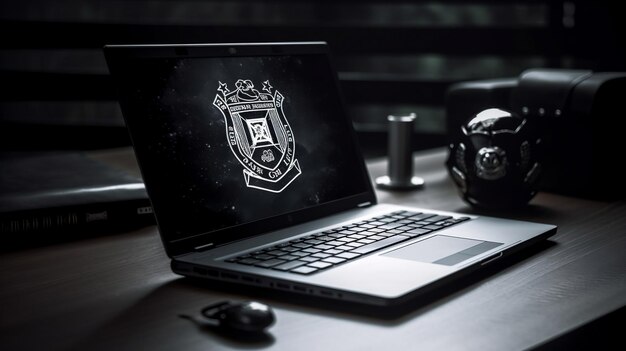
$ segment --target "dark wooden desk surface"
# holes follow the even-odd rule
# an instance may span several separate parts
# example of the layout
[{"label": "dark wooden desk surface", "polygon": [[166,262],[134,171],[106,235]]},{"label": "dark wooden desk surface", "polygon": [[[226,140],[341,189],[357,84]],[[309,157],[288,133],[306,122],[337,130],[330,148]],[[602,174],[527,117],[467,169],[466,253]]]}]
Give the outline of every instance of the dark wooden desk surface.
[{"label": "dark wooden desk surface", "polygon": [[[311,350],[515,350],[532,348],[558,337],[626,305],[626,203],[593,201],[542,193],[534,199],[529,207],[516,213],[506,213],[509,217],[553,223],[559,226],[558,234],[548,243],[471,280],[426,304],[411,308],[396,318],[385,319],[351,310],[331,307],[318,301],[216,284],[197,284],[171,273],[155,227],[147,227],[136,231],[2,254],[0,258],[0,350],[104,349],[109,350],[221,350],[244,349]],[[196,327],[189,321],[176,317],[180,313],[191,313],[210,303],[226,299],[255,299],[271,304],[275,309],[277,321],[267,338],[245,342]],[[380,202],[408,204],[436,209],[476,213],[460,200],[443,167],[445,151],[436,150],[417,154],[416,173],[427,180],[424,190],[404,193],[378,192]],[[127,149],[108,152],[95,153],[97,157],[130,169],[137,169]],[[372,177],[384,174],[386,170],[385,160],[369,162]]]}]

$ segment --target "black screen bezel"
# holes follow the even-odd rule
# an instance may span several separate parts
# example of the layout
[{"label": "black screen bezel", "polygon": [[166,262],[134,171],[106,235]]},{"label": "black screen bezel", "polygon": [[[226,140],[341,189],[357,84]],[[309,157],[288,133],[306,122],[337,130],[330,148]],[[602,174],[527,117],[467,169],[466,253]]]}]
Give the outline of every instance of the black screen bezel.
[{"label": "black screen bezel", "polygon": [[[346,113],[345,102],[339,88],[338,77],[330,56],[328,45],[323,42],[304,42],[300,43],[264,43],[212,44],[148,45],[108,45],[103,48],[110,72],[117,86],[123,82],[120,76],[124,64],[136,59],[167,58],[201,58],[292,55],[325,55],[328,60],[341,108],[340,115],[351,125],[352,121]],[[366,187],[364,192],[315,206],[278,215],[235,226],[209,232],[193,234],[181,239],[169,240],[170,236],[159,226],[162,241],[168,257],[174,257],[203,248],[208,249],[228,243],[262,234],[266,232],[309,221],[342,211],[355,208],[365,203],[376,204],[376,198],[361,152],[356,152]],[[118,94],[122,111],[134,148],[137,160],[149,195],[152,187],[159,184],[152,184],[152,178],[143,171],[146,167],[141,166],[150,159],[143,156],[135,144],[133,133],[140,133],[141,127],[133,128],[136,116],[129,116],[129,102],[122,94]],[[160,204],[152,202],[154,213],[158,224],[160,218],[170,215]],[[359,150],[356,134],[351,126],[350,128],[353,147]]]}]

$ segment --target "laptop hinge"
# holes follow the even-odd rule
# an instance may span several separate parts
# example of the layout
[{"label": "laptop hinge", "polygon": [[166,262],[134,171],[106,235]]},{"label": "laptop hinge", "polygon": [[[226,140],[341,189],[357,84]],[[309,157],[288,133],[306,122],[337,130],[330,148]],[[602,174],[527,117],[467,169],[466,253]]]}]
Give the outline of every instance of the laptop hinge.
[{"label": "laptop hinge", "polygon": [[364,202],[357,205],[359,207],[364,207],[368,206],[372,204],[369,200],[368,202]]},{"label": "laptop hinge", "polygon": [[214,245],[214,243],[209,243],[207,244],[206,244],[194,247],[195,252],[196,251],[200,251],[205,249]]}]

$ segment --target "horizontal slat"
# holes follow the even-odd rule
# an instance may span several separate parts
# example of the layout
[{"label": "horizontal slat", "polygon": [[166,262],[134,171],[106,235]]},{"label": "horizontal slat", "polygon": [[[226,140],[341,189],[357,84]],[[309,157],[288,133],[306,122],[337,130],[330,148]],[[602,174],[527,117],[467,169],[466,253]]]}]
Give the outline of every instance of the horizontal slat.
[{"label": "horizontal slat", "polygon": [[354,122],[355,129],[360,132],[387,132],[388,126],[387,116],[391,115],[400,116],[405,116],[415,112],[416,118],[414,122],[414,131],[419,133],[446,134],[445,110],[443,106],[436,107],[413,104],[382,104],[368,103],[366,104],[354,104],[348,106],[348,113]]},{"label": "horizontal slat", "polygon": [[446,91],[450,85],[456,83],[456,81],[445,81],[412,79],[411,77],[397,75],[355,74],[340,74],[340,80],[342,89],[346,97],[347,103],[371,102],[372,101],[390,103],[402,103],[407,102],[428,105],[443,105]]},{"label": "horizontal slat", "polygon": [[8,71],[0,71],[0,100],[4,101],[25,100],[113,100],[117,99],[116,92],[111,77],[107,75],[87,74],[66,74]]},{"label": "horizontal slat", "polygon": [[0,49],[0,70],[11,71],[60,73],[75,74],[109,74],[102,48],[72,49],[51,49]]},{"label": "horizontal slat", "polygon": [[547,25],[549,9],[545,3],[508,3],[496,2],[488,3],[461,2],[453,3],[406,1],[389,2],[385,1],[257,1],[191,1],[187,0],[173,1],[154,0],[132,1],[119,0],[95,1],[74,0],[70,1],[21,0],[16,2],[0,2],[0,19],[57,22],[111,23],[118,24],[189,25],[225,25],[229,24],[276,25],[287,26],[297,24],[304,24],[386,26],[489,27],[541,27]]},{"label": "horizontal slat", "polygon": [[[0,71],[0,79],[3,83],[0,87],[0,101],[39,100],[117,100],[116,90],[110,76],[93,74],[64,74],[8,71]],[[410,102],[429,105],[436,104],[441,105],[447,88],[457,81],[420,80],[401,75],[375,74],[340,74],[341,87],[349,103],[357,102],[380,101],[389,103]]]},{"label": "horizontal slat", "polygon": [[66,100],[60,101],[52,101],[0,101],[0,121],[6,123],[24,123],[37,124],[64,125],[69,126],[74,125],[112,127],[124,127],[124,122],[120,108],[117,101]]},{"label": "horizontal slat", "polygon": [[3,41],[3,48],[99,48],[106,44],[236,42],[277,41],[298,41],[327,40],[336,54],[351,53],[422,53],[433,52],[457,55],[484,55],[488,54],[509,55],[520,55],[540,53],[547,55],[561,54],[567,52],[559,32],[550,31],[546,29],[529,28],[465,28],[461,30],[454,28],[384,28],[329,26],[318,25],[308,26],[271,26],[232,25],[216,26],[173,25],[125,25],[86,23],[62,23],[7,21],[0,23],[0,33],[19,33],[19,35],[6,35]]},{"label": "horizontal slat", "polygon": [[[516,76],[522,71],[530,67],[545,67],[548,61],[539,55],[504,57],[495,55],[459,56],[449,56],[438,54],[418,54],[386,55],[335,55],[335,66],[339,72],[354,73],[394,74],[409,75],[418,79],[433,80],[450,80],[485,79]],[[109,74],[101,47],[86,49],[20,49],[6,50],[0,49],[0,70],[11,71],[86,74]]]},{"label": "horizontal slat", "polygon": [[458,56],[449,56],[438,54],[417,54],[407,55],[344,55],[334,58],[338,72],[353,73],[392,74],[412,76],[416,80],[441,80],[445,81],[486,79],[516,76],[522,71],[531,67],[546,67],[548,61],[539,55],[506,57],[494,55]]},{"label": "horizontal slat", "polygon": [[65,125],[43,124],[8,123],[0,122],[0,149],[5,151],[9,150],[66,149],[88,149],[121,147],[130,145],[130,139],[127,131],[125,127],[87,126],[81,125],[77,125],[71,126]]}]

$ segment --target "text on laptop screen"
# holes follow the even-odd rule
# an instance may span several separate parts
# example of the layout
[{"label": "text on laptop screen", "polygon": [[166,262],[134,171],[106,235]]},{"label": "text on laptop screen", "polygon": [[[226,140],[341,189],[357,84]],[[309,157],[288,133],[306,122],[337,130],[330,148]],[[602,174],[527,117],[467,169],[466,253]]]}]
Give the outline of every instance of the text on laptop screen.
[{"label": "text on laptop screen", "polygon": [[369,186],[343,112],[331,68],[325,54],[288,56],[185,58],[148,58],[131,60],[121,68],[123,81],[119,82],[125,101],[126,118],[140,161],[144,178],[157,213],[163,211],[171,215],[158,217],[162,234],[170,241],[210,232],[308,208],[366,192]]}]

